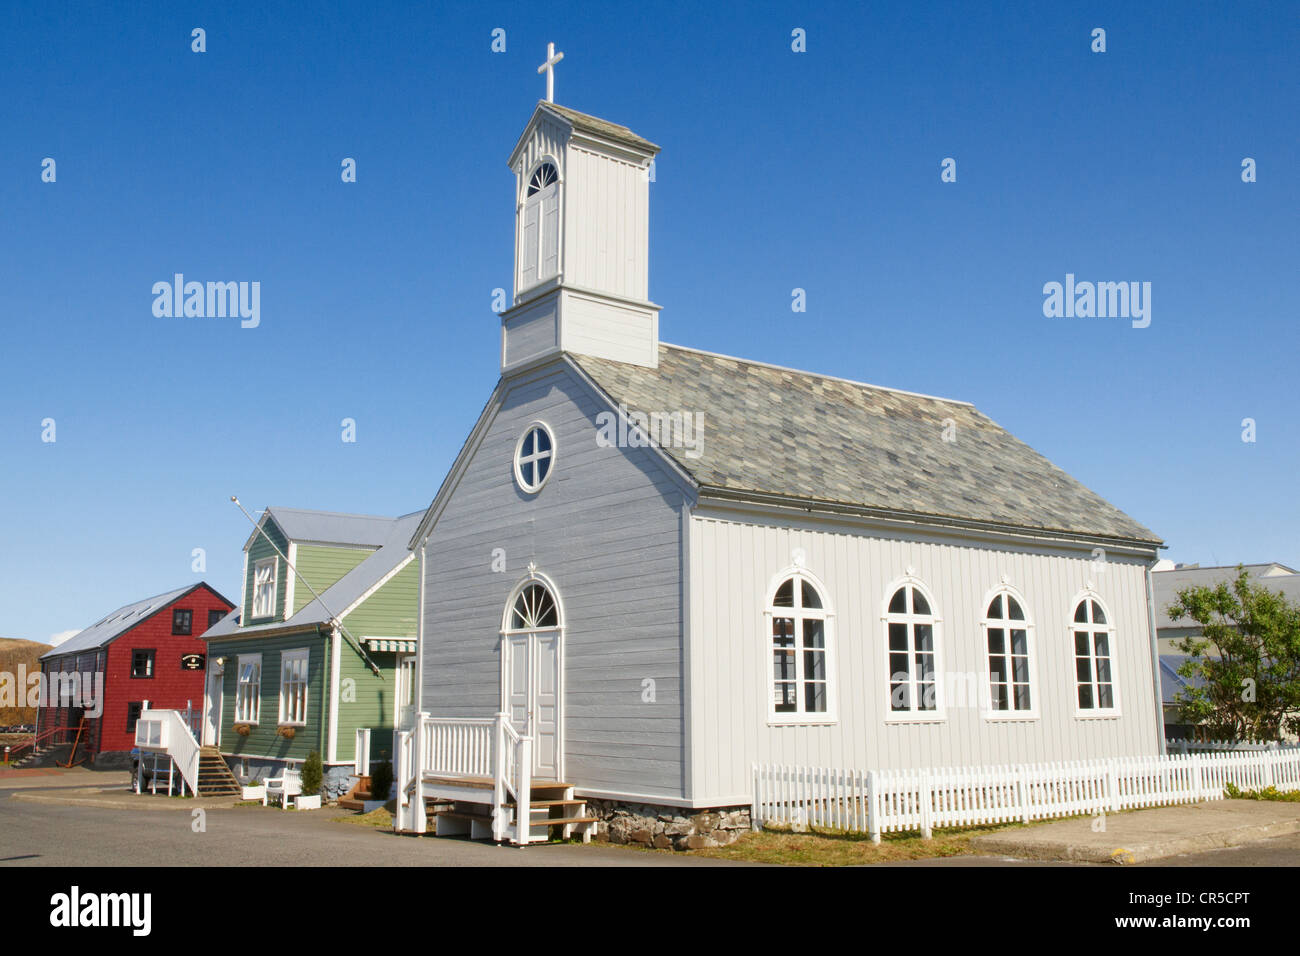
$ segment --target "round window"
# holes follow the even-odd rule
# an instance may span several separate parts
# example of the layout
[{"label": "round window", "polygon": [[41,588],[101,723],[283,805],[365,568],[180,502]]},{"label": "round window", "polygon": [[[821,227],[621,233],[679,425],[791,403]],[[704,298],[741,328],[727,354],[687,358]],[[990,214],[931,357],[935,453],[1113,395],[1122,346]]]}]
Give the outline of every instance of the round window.
[{"label": "round window", "polygon": [[555,443],[553,435],[550,430],[544,423],[534,422],[525,430],[516,447],[514,462],[515,478],[521,489],[528,493],[534,493],[540,490],[552,471],[555,453]]}]

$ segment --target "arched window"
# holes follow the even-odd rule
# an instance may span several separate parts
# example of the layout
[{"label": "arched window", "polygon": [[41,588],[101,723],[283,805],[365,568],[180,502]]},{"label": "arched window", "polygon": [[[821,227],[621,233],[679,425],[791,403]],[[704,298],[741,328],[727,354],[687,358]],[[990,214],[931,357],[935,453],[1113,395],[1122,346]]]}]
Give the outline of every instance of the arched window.
[{"label": "arched window", "polygon": [[514,461],[514,469],[516,480],[522,490],[530,494],[539,491],[551,473],[555,454],[555,442],[553,434],[545,423],[533,422],[525,429],[516,446]]},{"label": "arched window", "polygon": [[530,179],[527,191],[527,196],[532,196],[547,187],[558,182],[558,174],[554,166],[549,163],[545,163],[538,167]]},{"label": "arched window", "polygon": [[1118,704],[1113,671],[1113,631],[1109,623],[1109,616],[1096,595],[1088,594],[1077,601],[1070,627],[1073,637],[1078,711],[1096,714],[1116,711]]},{"label": "arched window", "polygon": [[559,627],[559,611],[554,596],[546,585],[538,581],[531,581],[523,586],[519,591],[510,610],[505,630],[509,632],[539,630]]},{"label": "arched window", "polygon": [[1019,598],[1009,590],[1003,588],[995,594],[987,606],[985,618],[982,624],[985,634],[986,666],[989,711],[991,716],[1029,716],[1035,712],[1031,683],[1031,625]]},{"label": "arched window", "polygon": [[559,191],[560,186],[558,170],[553,163],[545,162],[537,167],[529,177],[523,204],[519,214],[518,287],[521,292],[558,274],[559,268],[559,226],[560,214]]},{"label": "arched window", "polygon": [[885,614],[889,676],[889,714],[895,718],[916,715],[928,718],[941,718],[943,711],[942,690],[938,678],[938,652],[936,631],[939,620],[933,611],[930,599],[918,582],[908,580],[894,590],[889,600]]},{"label": "arched window", "polygon": [[828,720],[831,714],[829,615],[820,589],[805,573],[795,572],[784,578],[776,588],[767,612],[772,655],[772,718],[777,721]]}]

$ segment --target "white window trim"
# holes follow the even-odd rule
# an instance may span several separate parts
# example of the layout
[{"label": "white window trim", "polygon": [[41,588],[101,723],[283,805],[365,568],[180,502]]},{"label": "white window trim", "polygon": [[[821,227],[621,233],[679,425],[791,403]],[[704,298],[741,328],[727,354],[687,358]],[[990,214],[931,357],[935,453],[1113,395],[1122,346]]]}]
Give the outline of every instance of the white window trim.
[{"label": "white window trim", "polygon": [[[791,566],[779,572],[770,579],[767,592],[767,605],[764,614],[764,630],[765,690],[768,718],[767,723],[771,726],[807,726],[830,725],[838,723],[836,686],[835,627],[835,613],[829,599],[829,590],[817,576],[802,566]],[[824,621],[827,708],[825,712],[804,712],[803,682],[802,629],[795,624],[795,670],[796,700],[800,710],[792,713],[776,711],[774,702],[773,641],[772,627],[774,617],[794,617],[797,622],[805,619],[801,609],[777,608],[772,604],[777,590],[789,578],[810,583],[817,592],[822,602],[821,614],[810,617]]]},{"label": "white window trim", "polygon": [[[948,719],[943,660],[943,620],[933,594],[921,579],[911,572],[892,582],[886,589],[881,605],[881,614],[884,693],[884,723],[889,724],[942,723]],[[889,604],[896,592],[903,586],[910,586],[920,591],[930,606],[931,616],[905,614],[900,617],[910,624],[929,623],[933,626],[934,645],[936,710],[931,711],[894,711],[891,706],[891,692],[892,674],[890,666],[889,625],[894,616],[889,611]],[[909,627],[909,674],[914,685],[915,649],[911,646],[913,629]],[[911,695],[914,704],[915,695]]]},{"label": "white window trim", "polygon": [[[1072,696],[1073,716],[1081,720],[1096,720],[1115,719],[1121,717],[1120,683],[1117,665],[1117,649],[1115,619],[1109,606],[1096,591],[1089,587],[1078,593],[1068,606],[1067,641],[1070,687]],[[1109,708],[1080,708],[1078,701],[1078,685],[1074,633],[1079,627],[1079,623],[1073,620],[1079,603],[1084,600],[1096,601],[1102,609],[1107,623],[1100,628],[1093,624],[1084,624],[1083,628],[1093,634],[1103,631],[1107,634],[1108,640],[1113,705]],[[1095,638],[1091,642],[1093,682],[1094,693],[1096,686],[1095,649]]]},{"label": "white window trim", "polygon": [[[1003,584],[989,590],[985,596],[980,630],[983,650],[983,668],[981,685],[983,689],[983,715],[986,720],[996,722],[1033,721],[1041,718],[1039,707],[1041,691],[1038,679],[1036,638],[1033,616],[1023,595],[1019,590],[1008,584]],[[988,631],[990,627],[1000,628],[1008,632],[1006,640],[1010,641],[1009,630],[1022,629],[1026,631],[1031,707],[1026,710],[995,710],[992,705],[992,684],[989,665]],[[1001,595],[1007,595],[1016,601],[1026,616],[1021,628],[1012,628],[1012,621],[987,618],[989,606]]]},{"label": "white window trim", "polygon": [[[235,691],[234,724],[247,724],[251,726],[256,726],[260,723],[261,689],[263,674],[261,653],[238,655],[235,674],[236,686]],[[254,710],[252,719],[241,719],[240,692],[242,684],[242,677],[245,663],[256,663],[257,669],[257,681],[255,685],[256,695],[254,699]]]},{"label": "white window trim", "polygon": [[[272,556],[255,561],[252,582],[252,593],[250,621],[270,619],[274,618],[278,595],[278,556]],[[271,580],[270,609],[265,613],[257,613],[258,603],[258,570],[269,564],[271,568]]]},{"label": "white window trim", "polygon": [[[310,703],[310,682],[309,677],[310,657],[309,648],[298,648],[281,651],[278,726],[287,726],[302,727],[307,725]],[[286,664],[299,659],[307,663],[308,668],[304,676],[302,685],[303,705],[303,717],[299,720],[289,720],[286,716],[286,677],[287,671]]]},{"label": "white window trim", "polygon": [[[521,491],[528,495],[537,495],[546,486],[556,469],[558,454],[558,446],[554,433],[548,424],[540,420],[536,420],[529,423],[523,430],[517,440],[513,456],[513,471],[516,484]],[[521,465],[521,457],[524,441],[535,428],[542,430],[546,433],[550,441],[549,463],[545,475],[540,482],[531,487],[524,481]]]}]

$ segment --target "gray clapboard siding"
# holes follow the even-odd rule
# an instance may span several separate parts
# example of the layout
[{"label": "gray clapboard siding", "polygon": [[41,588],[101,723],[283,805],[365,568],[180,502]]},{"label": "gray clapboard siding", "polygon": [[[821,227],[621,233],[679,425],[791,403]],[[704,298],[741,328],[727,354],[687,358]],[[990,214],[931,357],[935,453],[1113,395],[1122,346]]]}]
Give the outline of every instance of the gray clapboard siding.
[{"label": "gray clapboard siding", "polygon": [[[725,800],[749,792],[751,762],[879,768],[993,764],[1157,753],[1160,728],[1153,690],[1143,557],[1112,555],[1099,574],[1088,550],[969,542],[934,534],[908,541],[895,532],[835,529],[810,520],[796,528],[702,513],[692,519],[690,532],[692,795],[698,801]],[[1006,577],[1023,596],[1033,624],[1033,693],[1038,700],[1039,719],[1025,722],[989,721],[973,706],[949,706],[943,723],[887,724],[887,673],[882,616],[889,591],[910,565],[932,593],[941,622],[941,669],[971,676],[982,693],[984,597]],[[791,566],[795,547],[806,552],[805,567],[823,582],[835,617],[833,678],[838,721],[829,726],[769,724],[771,654],[764,615],[773,576]],[[1121,712],[1117,718],[1076,718],[1070,624],[1074,597],[1091,579],[1116,624],[1113,653]]]},{"label": "gray clapboard siding", "polygon": [[[608,407],[562,364],[553,366],[521,377],[502,391],[500,407],[429,535],[424,558],[422,709],[436,716],[487,716],[500,709],[499,632],[506,601],[532,562],[557,585],[565,612],[565,692],[566,776],[579,787],[673,798],[683,797],[681,549],[683,490],[650,449],[601,448],[596,441],[596,415]],[[522,430],[533,420],[544,420],[556,435],[555,471],[537,496],[522,495],[513,481],[513,452]],[[507,571],[494,574],[490,567],[494,548],[505,549]],[[642,701],[642,680],[655,680],[655,701]]]}]

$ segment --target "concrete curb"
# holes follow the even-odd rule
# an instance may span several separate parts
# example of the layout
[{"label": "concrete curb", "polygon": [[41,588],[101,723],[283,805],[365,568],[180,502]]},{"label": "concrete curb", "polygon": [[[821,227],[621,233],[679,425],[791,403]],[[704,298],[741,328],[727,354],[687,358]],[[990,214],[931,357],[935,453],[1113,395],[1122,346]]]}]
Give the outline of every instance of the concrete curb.
[{"label": "concrete curb", "polygon": [[119,787],[106,788],[85,788],[60,791],[19,791],[11,794],[10,799],[27,802],[124,810],[191,811],[195,809],[223,809],[232,808],[241,801],[235,798],[223,799],[186,799],[171,797],[159,797],[147,794],[136,795]]}]

